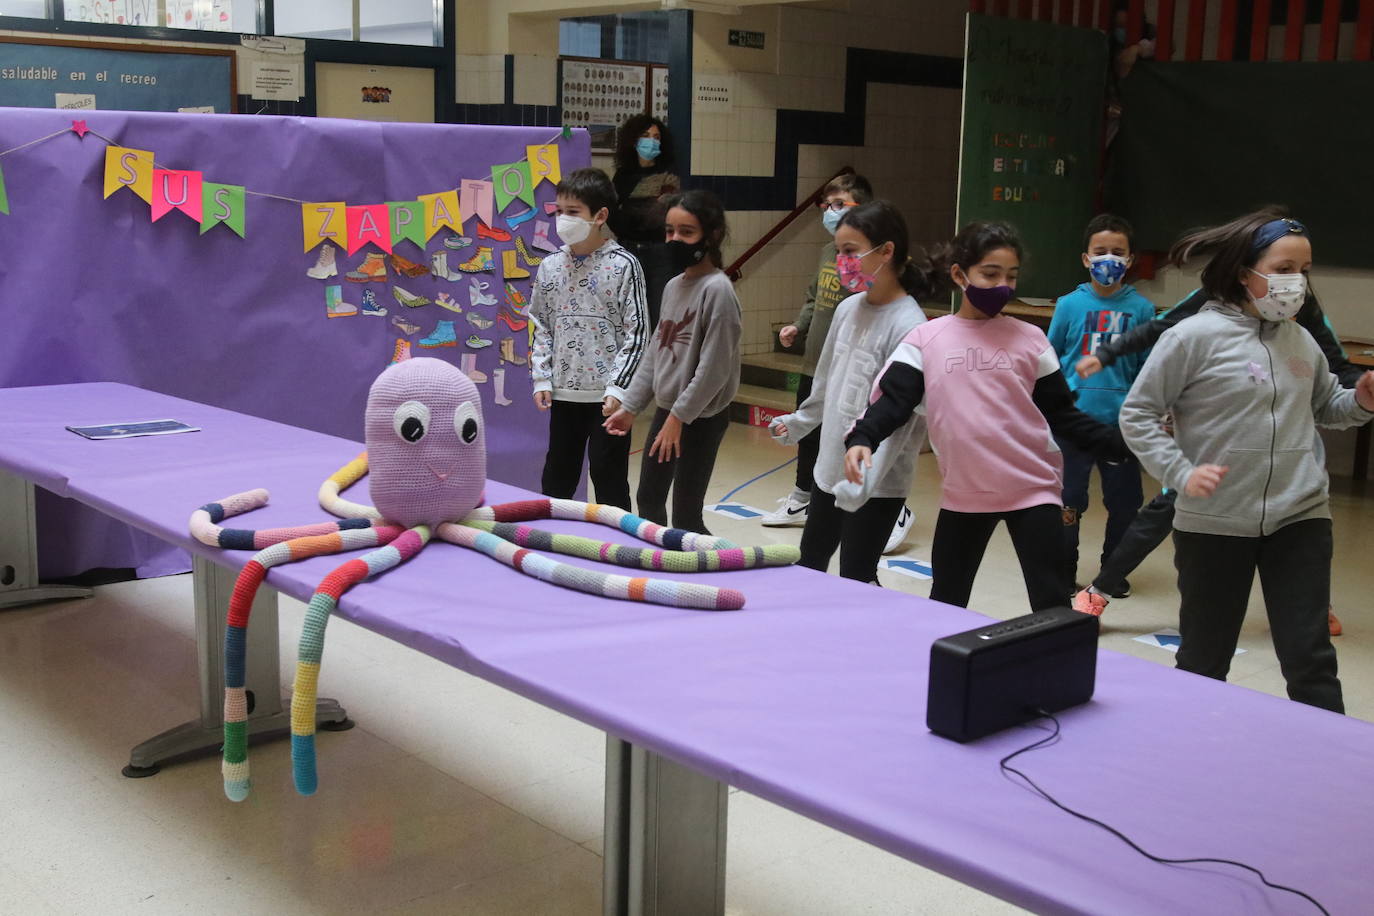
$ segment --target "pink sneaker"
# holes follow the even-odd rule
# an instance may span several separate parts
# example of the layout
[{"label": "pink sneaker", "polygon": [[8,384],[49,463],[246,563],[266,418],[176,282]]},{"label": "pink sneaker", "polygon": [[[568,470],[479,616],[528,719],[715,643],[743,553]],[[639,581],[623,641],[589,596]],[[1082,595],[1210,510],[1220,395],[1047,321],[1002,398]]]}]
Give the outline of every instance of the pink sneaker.
[{"label": "pink sneaker", "polygon": [[1109,603],[1109,598],[1090,589],[1084,589],[1076,594],[1071,605],[1075,611],[1100,617]]}]

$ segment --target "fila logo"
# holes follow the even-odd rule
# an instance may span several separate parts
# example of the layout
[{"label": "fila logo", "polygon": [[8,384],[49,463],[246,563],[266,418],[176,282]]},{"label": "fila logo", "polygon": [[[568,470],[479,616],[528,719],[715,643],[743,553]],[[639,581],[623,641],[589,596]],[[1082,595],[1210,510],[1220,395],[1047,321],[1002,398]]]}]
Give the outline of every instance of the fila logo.
[{"label": "fila logo", "polygon": [[947,354],[945,358],[945,372],[949,374],[961,368],[967,371],[1009,370],[1013,368],[1012,360],[1004,348],[999,348],[989,355],[982,347],[971,347],[964,351]]}]

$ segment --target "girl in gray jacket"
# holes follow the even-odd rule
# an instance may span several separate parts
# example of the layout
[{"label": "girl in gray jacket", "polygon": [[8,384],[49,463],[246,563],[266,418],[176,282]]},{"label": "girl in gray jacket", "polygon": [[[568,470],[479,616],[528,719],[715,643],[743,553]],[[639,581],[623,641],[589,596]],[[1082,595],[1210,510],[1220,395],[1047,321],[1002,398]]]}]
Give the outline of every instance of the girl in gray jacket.
[{"label": "girl in gray jacket", "polygon": [[[1224,680],[1234,654],[1256,569],[1259,574],[1273,640],[1291,699],[1343,713],[1335,652],[1327,629],[1332,541],[1326,471],[1314,457],[1315,423],[1340,429],[1374,419],[1374,372],[1366,372],[1353,390],[1342,388],[1312,335],[1291,320],[1305,300],[1312,247],[1305,227],[1278,208],[1266,208],[1219,227],[1194,231],[1175,244],[1169,259],[1178,267],[1196,254],[1212,254],[1200,277],[1210,299],[1194,319],[1180,323],[1162,335],[1121,410],[1121,432],[1146,469],[1166,487],[1178,490],[1174,537],[1181,600],[1177,668]],[[1175,436],[1162,429],[1161,417],[1173,413]]]}]

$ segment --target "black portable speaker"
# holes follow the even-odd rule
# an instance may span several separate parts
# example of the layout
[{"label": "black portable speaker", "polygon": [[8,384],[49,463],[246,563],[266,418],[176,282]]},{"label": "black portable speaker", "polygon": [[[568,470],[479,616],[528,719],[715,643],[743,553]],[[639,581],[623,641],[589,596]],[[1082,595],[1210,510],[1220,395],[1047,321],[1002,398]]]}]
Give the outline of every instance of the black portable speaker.
[{"label": "black portable speaker", "polygon": [[1089,701],[1094,691],[1099,618],[1065,608],[1031,614],[941,638],[931,645],[927,716],[929,730],[959,742],[967,742],[1038,717],[1037,709],[1054,712]]}]

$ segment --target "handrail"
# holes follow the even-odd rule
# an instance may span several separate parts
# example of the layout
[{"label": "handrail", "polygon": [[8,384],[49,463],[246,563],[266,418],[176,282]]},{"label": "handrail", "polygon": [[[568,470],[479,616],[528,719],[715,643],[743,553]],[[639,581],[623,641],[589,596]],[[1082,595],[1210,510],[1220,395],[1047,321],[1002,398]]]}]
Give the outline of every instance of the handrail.
[{"label": "handrail", "polygon": [[845,166],[824,182],[811,194],[786,215],[747,250],[724,270],[732,282],[738,282],[742,275],[742,266],[785,229],[804,212],[821,201],[825,187],[842,175],[855,173],[853,166]]}]

